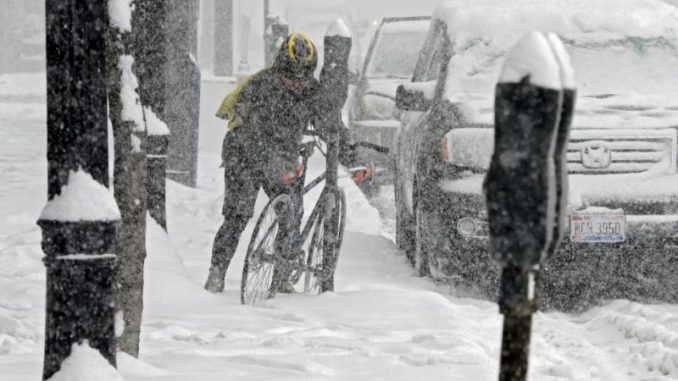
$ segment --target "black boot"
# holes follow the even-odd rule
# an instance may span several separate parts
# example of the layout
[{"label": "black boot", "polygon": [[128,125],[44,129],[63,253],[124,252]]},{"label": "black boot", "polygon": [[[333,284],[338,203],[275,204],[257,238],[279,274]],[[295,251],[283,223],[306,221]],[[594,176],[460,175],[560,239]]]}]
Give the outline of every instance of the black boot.
[{"label": "black boot", "polygon": [[228,267],[228,261],[225,267],[219,266],[210,266],[208,277],[204,287],[206,290],[212,293],[219,293],[223,291],[225,284],[225,279],[226,271]]}]

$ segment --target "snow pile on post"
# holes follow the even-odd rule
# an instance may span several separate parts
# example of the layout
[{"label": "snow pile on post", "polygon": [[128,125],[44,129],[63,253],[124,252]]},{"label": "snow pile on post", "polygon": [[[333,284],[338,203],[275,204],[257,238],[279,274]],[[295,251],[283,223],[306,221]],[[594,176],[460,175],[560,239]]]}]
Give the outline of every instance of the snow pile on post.
[{"label": "snow pile on post", "polygon": [[60,371],[54,374],[48,381],[125,381],[118,372],[109,362],[105,360],[97,350],[90,347],[88,342],[86,341],[81,344],[74,344],[72,348],[71,355],[62,363]]},{"label": "snow pile on post", "polygon": [[116,203],[113,195],[108,189],[98,182],[94,180],[92,176],[80,168],[78,171],[70,171],[67,185],[63,186],[60,194],[56,196],[45,205],[40,217],[41,220],[62,221],[76,222],[77,221],[113,221],[121,219],[120,212]]},{"label": "snow pile on post", "polygon": [[132,66],[134,63],[134,58],[130,55],[122,55],[119,60],[118,67],[121,72],[121,90],[122,112],[121,116],[123,121],[130,121],[135,123],[133,131],[143,131],[144,122],[143,121],[143,113],[138,95],[136,91],[138,87],[138,81],[132,70]]},{"label": "snow pile on post", "polygon": [[147,125],[147,129],[148,135],[169,135],[170,131],[166,124],[158,118],[156,114],[148,107],[144,107],[144,109]]},{"label": "snow pile on post", "polygon": [[335,36],[342,37],[351,38],[351,33],[349,29],[341,18],[334,21],[329,27],[325,35],[327,37],[331,37]]},{"label": "snow pile on post", "polygon": [[560,69],[548,41],[542,33],[533,31],[520,40],[510,51],[506,60],[499,78],[499,83],[519,83],[527,76],[530,83],[544,88],[557,89],[561,89]]},{"label": "snow pile on post", "polygon": [[132,0],[108,0],[108,8],[110,20],[112,26],[118,29],[122,32],[131,32],[132,28],[131,22],[132,18],[132,13],[131,4]]}]

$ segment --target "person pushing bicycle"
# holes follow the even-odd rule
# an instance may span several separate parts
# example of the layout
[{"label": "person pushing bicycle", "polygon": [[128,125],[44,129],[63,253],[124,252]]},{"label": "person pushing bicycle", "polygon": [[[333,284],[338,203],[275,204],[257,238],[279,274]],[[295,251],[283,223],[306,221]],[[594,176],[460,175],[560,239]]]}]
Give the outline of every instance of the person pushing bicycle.
[{"label": "person pushing bicycle", "polygon": [[[309,125],[321,127],[313,122],[323,114],[319,82],[314,76],[318,60],[317,51],[311,40],[301,33],[291,33],[281,45],[273,65],[243,80],[223,101],[216,116],[228,120],[228,130],[222,146],[222,163],[225,179],[225,188],[222,212],[224,220],[214,240],[210,267],[205,289],[214,293],[223,291],[226,272],[237,247],[240,237],[253,213],[258,191],[262,187],[270,199],[287,192],[301,206],[301,197],[290,183],[306,168],[298,168],[299,146]],[[351,166],[355,161],[355,151],[348,143],[348,132],[344,127],[340,132],[340,163]],[[295,216],[289,235],[301,224],[301,216]]]}]

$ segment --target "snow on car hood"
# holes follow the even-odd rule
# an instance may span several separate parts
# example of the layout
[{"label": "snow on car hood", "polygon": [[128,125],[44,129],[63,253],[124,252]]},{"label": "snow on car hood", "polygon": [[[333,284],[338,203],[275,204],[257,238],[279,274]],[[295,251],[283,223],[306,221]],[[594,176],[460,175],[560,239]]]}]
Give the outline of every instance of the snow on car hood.
[{"label": "snow on car hood", "polygon": [[[578,129],[624,129],[647,128],[662,128],[678,126],[678,92],[658,95],[649,95],[633,92],[621,94],[595,94],[591,95],[581,94],[577,96],[573,128]],[[466,122],[471,126],[494,127],[494,98],[490,96],[483,96],[475,94],[458,94],[452,97],[447,97],[449,101],[457,106],[465,117]]]},{"label": "snow on car hood", "polygon": [[[678,175],[674,174],[649,178],[647,175],[639,174],[637,175],[606,175],[602,176],[574,175],[569,175],[569,208],[578,209],[590,204],[611,202],[618,203],[628,202],[663,203],[676,202],[676,189],[678,189]],[[484,174],[470,174],[469,176],[459,179],[441,181],[439,185],[442,191],[465,194],[483,195],[483,188]]]}]

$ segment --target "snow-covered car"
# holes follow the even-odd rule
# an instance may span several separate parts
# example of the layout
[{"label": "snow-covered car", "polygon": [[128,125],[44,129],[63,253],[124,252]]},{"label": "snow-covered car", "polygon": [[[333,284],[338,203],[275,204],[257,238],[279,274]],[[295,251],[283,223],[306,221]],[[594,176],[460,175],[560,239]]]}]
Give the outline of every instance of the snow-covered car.
[{"label": "snow-covered car", "polygon": [[[366,141],[388,147],[393,149],[395,133],[400,124],[398,117],[398,111],[395,106],[395,96],[398,85],[408,82],[412,79],[419,52],[424,41],[430,22],[430,17],[391,17],[383,18],[372,39],[357,83],[353,91],[349,107],[349,128],[354,141]],[[360,183],[364,190],[369,191],[377,188],[379,183],[392,179],[391,169],[392,163],[388,156],[382,155],[369,150],[360,151],[362,161],[375,170],[374,181]]]},{"label": "snow-covered car", "polygon": [[404,112],[397,139],[396,162],[397,246],[421,272],[493,298],[496,294],[499,270],[488,255],[488,234],[482,184],[493,149],[493,91],[508,49],[530,30],[554,31],[563,39],[570,54],[577,78],[578,98],[567,152],[567,164],[570,175],[569,232],[555,256],[549,260],[545,269],[542,291],[548,306],[565,309],[578,308],[604,297],[677,301],[678,257],[676,230],[678,223],[678,175],[676,169],[678,144],[678,9],[659,0],[574,0],[568,1],[518,0],[459,0],[441,4],[434,12],[428,34],[416,66],[413,81],[398,88],[397,105]]}]

